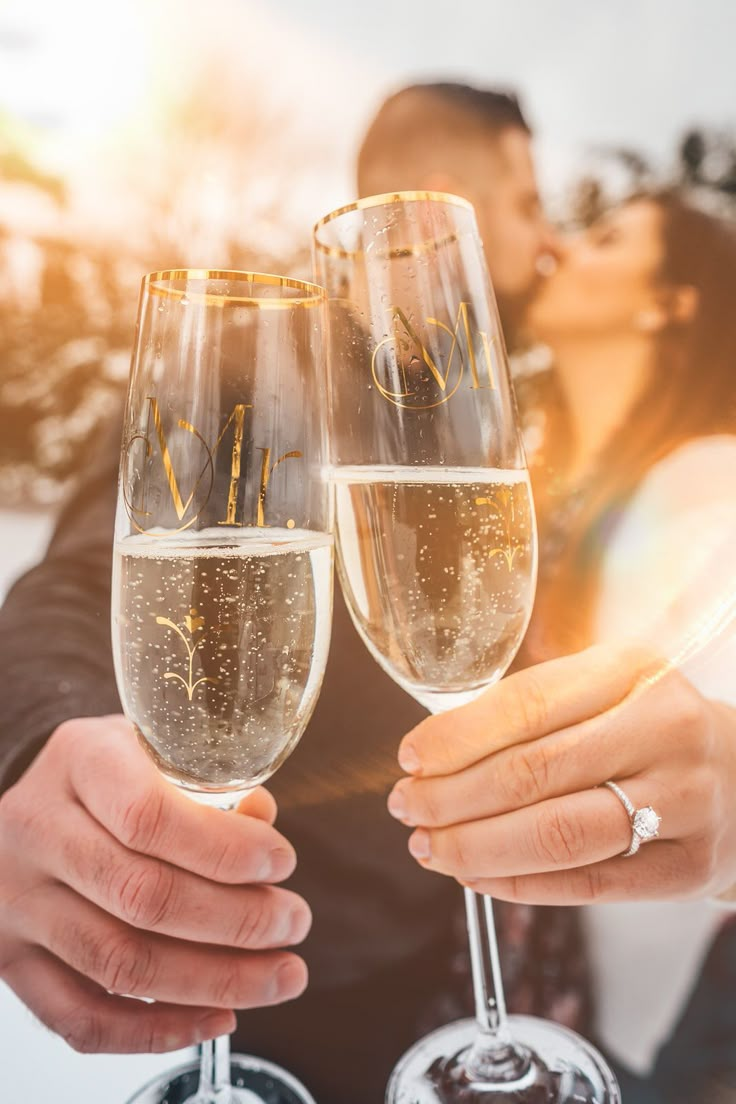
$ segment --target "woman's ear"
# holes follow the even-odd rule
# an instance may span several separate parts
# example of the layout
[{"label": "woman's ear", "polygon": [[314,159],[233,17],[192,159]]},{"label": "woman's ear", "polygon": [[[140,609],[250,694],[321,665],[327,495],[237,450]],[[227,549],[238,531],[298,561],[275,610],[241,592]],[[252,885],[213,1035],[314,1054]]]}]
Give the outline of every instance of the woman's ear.
[{"label": "woman's ear", "polygon": [[662,331],[667,325],[669,320],[666,312],[661,306],[653,306],[653,307],[640,311],[636,315],[634,321],[635,328],[640,332],[646,334],[656,334]]},{"label": "woman's ear", "polygon": [[691,322],[697,310],[699,299],[698,289],[690,285],[679,285],[662,292],[657,298],[657,302],[647,309],[638,312],[635,318],[635,326],[640,332],[654,335],[661,332],[671,325],[682,325]]},{"label": "woman's ear", "polygon": [[699,293],[697,288],[691,285],[678,285],[668,293],[669,300],[668,311],[670,321],[679,324],[686,324],[693,321],[699,305]]}]

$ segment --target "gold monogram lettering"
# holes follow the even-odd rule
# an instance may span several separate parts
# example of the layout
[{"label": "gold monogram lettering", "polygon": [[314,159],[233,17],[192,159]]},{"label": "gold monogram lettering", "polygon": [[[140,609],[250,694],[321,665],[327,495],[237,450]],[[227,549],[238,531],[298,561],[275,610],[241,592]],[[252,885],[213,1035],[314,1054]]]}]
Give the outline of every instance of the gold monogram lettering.
[{"label": "gold monogram lettering", "polygon": [[[270,468],[271,448],[258,448],[262,455],[261,471],[257,515],[257,527],[267,527],[265,520],[265,505],[267,488],[272,475],[278,465],[290,458],[302,458],[302,453],[296,450],[290,451],[281,455]],[[287,528],[293,528],[295,523],[292,518],[287,523]]]},{"label": "gold monogram lettering", "polygon": [[[480,330],[476,331],[480,344],[480,357],[476,350],[476,344],[470,323],[469,304],[463,301],[459,305],[453,328],[435,317],[426,317],[426,324],[445,332],[451,340],[445,371],[441,370],[419,334],[403,310],[398,305],[391,308],[393,334],[379,342],[373,353],[371,367],[373,380],[380,394],[394,405],[407,409],[430,409],[445,403],[456,393],[464,375],[465,359],[460,339],[462,334],[467,352],[473,389],[496,389],[496,384],[493,366],[492,348],[495,338]],[[394,347],[403,385],[403,391],[392,391],[379,378],[379,352],[390,345]],[[423,375],[410,387],[406,358],[413,347],[420,355],[412,357],[411,361],[422,362],[429,371],[429,377]],[[422,401],[419,383],[427,384],[432,379],[442,395],[430,401]],[[455,383],[448,389],[457,356],[459,362]],[[483,368],[488,381],[481,382]]]},{"label": "gold monogram lettering", "polygon": [[171,459],[166,436],[163,428],[158,401],[153,397],[149,397],[149,417],[152,417],[164,468],[173,503],[178,519],[182,521],[193,500],[208,465],[212,477],[212,462],[213,456],[201,435],[191,424],[182,419],[178,419],[178,426],[193,434],[201,443],[207,455],[207,461],[187,500],[183,502],[178,483]]},{"label": "gold monogram lettering", "polygon": [[245,409],[252,408],[252,404],[236,404],[231,415],[217,440],[213,453],[216,451],[229,425],[235,418],[235,426],[231,465],[231,475],[228,496],[228,507],[225,521],[218,524],[231,525],[236,525],[236,514],[238,482],[240,478],[243,435],[244,427]]},{"label": "gold monogram lettering", "polygon": [[[252,404],[242,403],[235,404],[211,449],[194,425],[180,417],[175,425],[196,438],[203,451],[204,463],[186,499],[175,471],[158,401],[154,396],[148,396],[148,425],[146,434],[134,434],[124,448],[127,459],[135,442],[142,441],[145,446],[145,458],[149,460],[153,453],[152,439],[157,442],[171,501],[178,519],[182,523],[177,532],[191,527],[201,514],[210,498],[214,481],[214,460],[229,429],[233,428],[233,442],[230,457],[230,474],[225,518],[216,524],[230,526],[244,523],[237,521],[238,489],[241,478],[242,456],[246,411],[253,408]],[[283,454],[271,465],[271,448],[260,448],[262,459],[257,508],[257,526],[265,526],[265,507],[267,488],[275,469],[286,459],[303,456],[301,452],[293,450]],[[143,506],[135,506],[128,493],[126,472],[123,495],[128,514],[135,528],[141,532],[145,532],[138,520],[152,516]],[[203,495],[199,492],[209,470],[209,485]],[[198,506],[192,516],[188,516],[196,502]],[[294,528],[295,522],[290,519],[288,526]]]}]

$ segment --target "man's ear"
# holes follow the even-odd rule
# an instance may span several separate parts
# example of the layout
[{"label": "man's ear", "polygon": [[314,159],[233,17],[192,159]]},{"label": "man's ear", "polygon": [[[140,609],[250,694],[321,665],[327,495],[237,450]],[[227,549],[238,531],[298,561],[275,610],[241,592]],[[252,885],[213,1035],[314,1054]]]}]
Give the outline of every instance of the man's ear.
[{"label": "man's ear", "polygon": [[459,178],[447,173],[439,172],[430,172],[423,177],[421,190],[453,194],[458,195],[464,198],[473,199],[469,196],[467,187],[463,185]]}]

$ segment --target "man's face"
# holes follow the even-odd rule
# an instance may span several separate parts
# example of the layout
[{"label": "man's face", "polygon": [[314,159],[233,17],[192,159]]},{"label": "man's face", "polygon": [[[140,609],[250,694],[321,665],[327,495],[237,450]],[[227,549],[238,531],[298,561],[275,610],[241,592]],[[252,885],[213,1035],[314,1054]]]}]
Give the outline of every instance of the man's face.
[{"label": "man's face", "polygon": [[534,169],[529,135],[520,127],[509,127],[494,139],[484,163],[488,167],[484,179],[477,179],[472,195],[491,278],[503,313],[517,316],[536,289],[538,279],[537,262],[542,254],[555,251],[554,236],[543,214]]}]

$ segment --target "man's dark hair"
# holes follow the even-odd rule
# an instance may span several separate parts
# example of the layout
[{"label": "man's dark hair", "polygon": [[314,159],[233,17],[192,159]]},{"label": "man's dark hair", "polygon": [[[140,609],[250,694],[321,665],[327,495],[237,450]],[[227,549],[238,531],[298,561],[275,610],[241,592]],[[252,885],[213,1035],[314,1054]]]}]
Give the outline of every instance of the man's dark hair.
[{"label": "man's dark hair", "polygon": [[436,96],[447,104],[472,115],[492,131],[499,131],[509,127],[518,127],[530,134],[530,128],[524,116],[517,96],[514,92],[480,88],[457,82],[436,82],[412,85],[407,91],[414,90]]},{"label": "man's dark hair", "polygon": [[482,147],[506,130],[514,127],[530,134],[530,128],[524,117],[518,98],[511,92],[479,88],[457,82],[417,83],[399,90],[383,103],[366,134],[358,158],[358,181],[361,194],[418,187],[420,178],[432,172],[458,174],[464,165],[468,149]]}]

